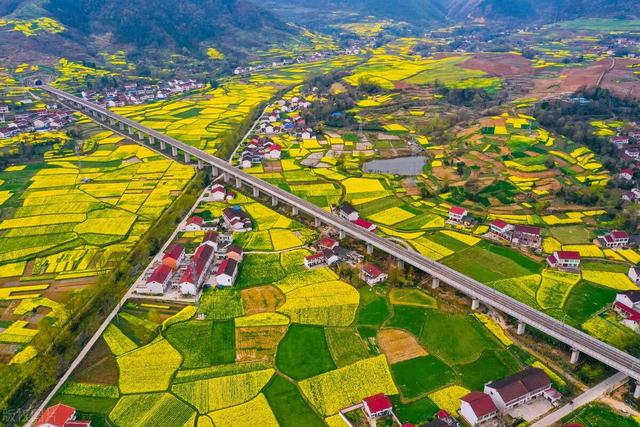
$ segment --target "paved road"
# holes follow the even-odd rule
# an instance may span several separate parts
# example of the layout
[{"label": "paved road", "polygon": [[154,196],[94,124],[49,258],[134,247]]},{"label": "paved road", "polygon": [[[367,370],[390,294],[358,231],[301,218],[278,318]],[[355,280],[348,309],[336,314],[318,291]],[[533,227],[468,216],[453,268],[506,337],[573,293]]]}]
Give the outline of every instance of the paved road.
[{"label": "paved road", "polygon": [[190,146],[94,104],[49,86],[42,88],[61,98],[82,111],[96,113],[100,116],[118,121],[135,130],[162,141],[211,165],[216,173],[223,173],[243,183],[293,207],[306,214],[318,219],[328,225],[345,232],[349,235],[427,273],[473,298],[535,328],[637,380],[640,380],[640,360],[591,336],[495,290],[446,266],[367,231],[356,225],[300,198],[244,172],[225,161],[201,150]]},{"label": "paved road", "polygon": [[[75,370],[81,363],[109,325],[124,305],[134,294],[135,287],[143,277],[147,269],[145,268],[123,297],[109,314],[69,367],[67,370],[31,417],[25,426],[30,427],[35,423],[40,415],[46,408],[49,403]],[[172,234],[167,240],[151,262],[150,265],[161,260],[163,254],[171,243],[175,238],[181,229],[178,225]],[[204,191],[183,219],[183,222],[192,216],[204,193]]]},{"label": "paved road", "polygon": [[628,380],[625,374],[619,372],[602,382],[584,392],[584,393],[573,399],[572,403],[563,406],[531,425],[531,427],[546,427],[555,424],[575,410],[590,403],[605,394],[611,392]]}]

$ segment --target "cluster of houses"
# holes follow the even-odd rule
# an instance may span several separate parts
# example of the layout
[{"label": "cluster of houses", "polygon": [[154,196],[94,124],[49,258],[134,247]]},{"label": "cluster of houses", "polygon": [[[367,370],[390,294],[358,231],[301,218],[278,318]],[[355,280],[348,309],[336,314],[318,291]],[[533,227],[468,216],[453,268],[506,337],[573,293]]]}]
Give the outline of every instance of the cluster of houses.
[{"label": "cluster of houses", "polygon": [[[621,323],[637,332],[640,328],[640,291],[635,290],[631,290],[616,294],[612,309],[621,317]],[[640,274],[640,268],[636,267],[632,267],[629,273],[631,277],[632,271],[636,279],[636,284]]]},{"label": "cluster of houses", "polygon": [[447,222],[448,224],[456,226],[461,226],[470,228],[475,226],[477,224],[477,220],[470,216],[467,209],[457,206],[451,206],[449,210]]},{"label": "cluster of houses", "polygon": [[359,55],[361,51],[360,47],[356,44],[345,49],[333,51],[331,50],[327,50],[317,51],[309,55],[302,54],[298,55],[294,58],[283,58],[278,61],[273,61],[269,64],[262,64],[236,67],[234,70],[234,75],[246,75],[254,72],[266,70],[279,67],[297,64],[302,64],[317,61],[338,55]]},{"label": "cluster of houses", "polygon": [[244,169],[260,164],[265,160],[278,160],[281,158],[282,146],[275,143],[272,139],[265,137],[253,136],[246,144],[240,155],[239,166]]},{"label": "cluster of houses", "polygon": [[[500,380],[488,382],[484,387],[484,391],[473,391],[461,398],[459,414],[464,423],[472,427],[483,426],[501,425],[500,418],[515,408],[529,404],[540,399],[544,399],[554,405],[562,398],[561,394],[553,388],[552,382],[544,370],[533,367],[528,367],[515,374]],[[415,427],[409,423],[402,424],[395,414],[391,399],[386,395],[382,393],[363,399],[361,403],[341,411],[340,414],[347,424],[352,425],[344,414],[355,409],[361,409],[370,425],[376,425],[377,421],[383,418],[391,417],[397,425],[404,427]],[[460,422],[446,411],[440,410],[436,415],[435,419],[421,427],[460,427]]]},{"label": "cluster of houses", "polygon": [[495,219],[490,224],[488,233],[491,237],[508,242],[515,246],[525,247],[537,250],[540,249],[542,241],[541,230],[539,227],[517,224],[510,224],[503,220],[499,219]]},{"label": "cluster of houses", "polygon": [[[184,246],[180,244],[173,244],[163,253],[160,261],[150,269],[150,272],[142,282],[138,283],[135,289],[136,293],[151,295],[163,295],[170,289],[177,292],[184,297],[193,297],[198,295],[205,285],[223,288],[234,286],[244,254],[242,248],[237,245],[233,244],[232,232],[246,232],[252,230],[252,219],[238,206],[225,208],[222,213],[222,225],[219,219],[207,222],[200,216],[194,215],[187,219],[180,230],[188,232],[204,231],[204,236],[202,242],[195,250],[193,254],[188,255]],[[221,185],[215,184],[207,191],[206,197],[218,200],[228,200],[229,195]]]},{"label": "cluster of houses", "polygon": [[47,408],[33,425],[36,427],[91,427],[91,421],[87,420],[78,420],[76,409],[70,406],[62,404],[57,404]]},{"label": "cluster of houses", "polygon": [[348,203],[344,203],[337,208],[337,214],[341,217],[353,223],[370,232],[375,232],[377,228],[375,224],[360,217],[359,213],[353,206]]},{"label": "cluster of houses", "polygon": [[109,89],[104,92],[90,91],[82,91],[82,98],[108,108],[115,107],[122,107],[128,105],[136,105],[159,100],[164,100],[176,94],[182,94],[204,88],[205,84],[191,79],[187,80],[174,80],[152,84],[148,83],[140,84],[133,82],[124,84],[122,88],[118,89]]},{"label": "cluster of houses", "polygon": [[317,243],[317,251],[313,254],[309,255],[304,258],[304,266],[308,269],[319,267],[331,266],[342,261],[349,261],[355,264],[360,264],[360,278],[370,286],[374,286],[387,280],[389,275],[374,264],[369,262],[361,263],[362,256],[339,246],[339,242],[327,236],[322,236]]},{"label": "cluster of houses", "polygon": [[76,120],[71,111],[55,103],[47,105],[44,109],[22,112],[12,114],[8,105],[4,103],[0,103],[0,123],[2,123],[0,130],[0,138],[4,139],[16,136],[23,133],[53,131],[59,130]]},{"label": "cluster of houses", "polygon": [[465,423],[473,427],[483,425],[498,424],[497,420],[504,414],[519,406],[528,404],[538,399],[543,398],[555,405],[563,396],[553,388],[552,383],[548,376],[543,370],[529,366],[520,372],[500,380],[485,384],[483,392],[473,391],[461,398],[461,403],[459,413]]}]

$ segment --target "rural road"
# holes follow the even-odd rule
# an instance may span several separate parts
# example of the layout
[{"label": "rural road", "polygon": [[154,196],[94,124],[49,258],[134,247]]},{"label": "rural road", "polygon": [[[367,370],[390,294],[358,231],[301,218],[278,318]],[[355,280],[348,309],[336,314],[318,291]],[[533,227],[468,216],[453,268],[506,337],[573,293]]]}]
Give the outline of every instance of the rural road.
[{"label": "rural road", "polygon": [[315,219],[317,223],[331,226],[367,244],[369,250],[377,249],[440,280],[471,298],[475,304],[482,303],[494,308],[568,345],[576,352],[582,352],[640,381],[640,360],[633,356],[529,306],[447,266],[401,246],[375,234],[285,190],[232,166],[228,162],[202,150],[198,149],[92,103],[50,86],[41,86],[60,100],[95,118],[95,121],[110,129],[106,124],[118,125],[128,129],[135,139],[148,146],[160,141],[162,148],[169,146],[176,157],[181,152],[185,153],[185,161],[195,158],[203,168],[206,163],[215,175],[222,175],[229,179],[233,179],[238,187],[245,185],[256,191],[271,196],[274,204],[282,202],[293,208],[297,212],[303,213]]},{"label": "rural road", "polygon": [[624,374],[619,372],[593,387],[585,391],[585,392],[573,399],[572,403],[563,406],[531,425],[531,427],[546,427],[555,424],[575,410],[596,400],[601,397],[601,396],[614,390],[626,382],[629,378]]},{"label": "rural road", "polygon": [[[27,427],[34,425],[40,415],[46,408],[49,403],[62,387],[74,371],[81,363],[96,343],[108,326],[128,300],[133,296],[136,285],[143,277],[148,267],[143,270],[139,276],[133,283],[127,292],[110,313],[72,363],[56,385],[46,397],[36,411],[25,425]],[[184,218],[181,224],[177,226],[171,235],[150,263],[149,266],[159,259],[177,235],[180,230],[182,223],[191,216],[199,204],[204,192],[204,190]],[[124,137],[129,138],[125,133],[117,131]],[[170,156],[165,156],[172,160]]]}]

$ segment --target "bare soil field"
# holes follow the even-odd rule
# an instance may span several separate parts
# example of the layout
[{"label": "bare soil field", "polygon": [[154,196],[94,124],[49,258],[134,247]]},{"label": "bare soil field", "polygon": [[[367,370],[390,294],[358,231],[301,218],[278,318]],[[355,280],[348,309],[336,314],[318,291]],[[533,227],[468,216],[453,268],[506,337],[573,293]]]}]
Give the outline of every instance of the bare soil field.
[{"label": "bare soil field", "polygon": [[285,303],[285,296],[276,286],[267,285],[241,290],[241,296],[246,315],[268,312],[274,312],[281,305]]},{"label": "bare soil field", "polygon": [[527,75],[529,76],[534,74],[536,70],[532,66],[531,61],[521,56],[512,54],[479,53],[474,55],[468,60],[461,65],[461,67],[469,69],[483,71],[491,75],[499,77],[503,77]]},{"label": "bare soil field", "polygon": [[416,357],[428,355],[428,352],[419,344],[414,336],[402,330],[396,329],[383,329],[378,332],[377,341],[387,358],[390,364],[412,359]]},{"label": "bare soil field", "polygon": [[268,327],[262,327],[240,328],[236,328],[236,362],[265,361],[271,361],[275,355],[279,343],[283,337],[287,330],[287,326],[272,326]]}]

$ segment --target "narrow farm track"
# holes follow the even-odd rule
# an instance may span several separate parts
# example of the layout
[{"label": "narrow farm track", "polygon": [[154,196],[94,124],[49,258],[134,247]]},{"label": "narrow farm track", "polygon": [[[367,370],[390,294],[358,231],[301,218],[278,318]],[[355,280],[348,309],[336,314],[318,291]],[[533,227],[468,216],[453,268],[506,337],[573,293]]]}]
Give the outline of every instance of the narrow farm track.
[{"label": "narrow farm track", "polygon": [[205,163],[211,166],[214,175],[222,174],[226,180],[234,178],[236,186],[246,185],[254,190],[271,196],[274,204],[282,202],[292,207],[294,211],[303,213],[315,219],[318,224],[323,223],[333,227],[367,244],[371,249],[376,248],[440,280],[472,298],[498,310],[568,345],[573,349],[586,354],[635,379],[640,381],[640,360],[579,330],[497,291],[455,270],[367,231],[356,225],[307,201],[302,199],[232,166],[226,161],[142,125],[99,106],[49,86],[41,87],[60,100],[94,118],[99,123],[117,124],[128,129],[131,135],[138,134],[140,143],[168,145],[172,150],[174,156],[178,157],[178,150],[184,153],[186,162],[191,158],[198,159],[198,167],[204,167]]}]

